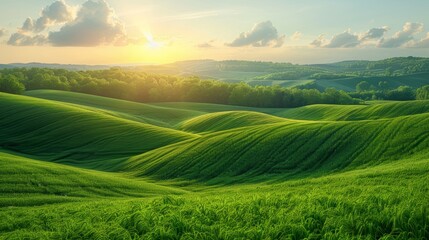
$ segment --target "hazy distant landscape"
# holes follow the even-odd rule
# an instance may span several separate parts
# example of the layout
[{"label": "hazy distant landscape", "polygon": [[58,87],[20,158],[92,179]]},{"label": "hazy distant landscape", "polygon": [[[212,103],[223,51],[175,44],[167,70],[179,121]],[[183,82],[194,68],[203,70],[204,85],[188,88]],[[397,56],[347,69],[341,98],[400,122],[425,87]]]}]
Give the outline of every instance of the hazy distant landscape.
[{"label": "hazy distant landscape", "polygon": [[185,1],[53,0],[49,1],[3,1],[0,8],[0,239],[383,239],[429,239],[429,36],[424,27],[429,21],[427,13],[429,2],[417,0],[412,4],[383,0],[379,2],[306,1]]}]

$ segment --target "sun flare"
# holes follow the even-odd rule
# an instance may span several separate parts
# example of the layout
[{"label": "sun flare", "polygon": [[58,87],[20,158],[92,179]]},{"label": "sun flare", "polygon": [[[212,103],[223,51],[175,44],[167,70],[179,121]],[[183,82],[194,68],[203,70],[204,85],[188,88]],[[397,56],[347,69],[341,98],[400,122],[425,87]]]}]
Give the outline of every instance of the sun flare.
[{"label": "sun flare", "polygon": [[147,41],[147,43],[145,44],[148,48],[153,49],[158,49],[164,46],[164,43],[160,42],[154,40],[153,35],[149,32],[145,32],[144,34]]}]

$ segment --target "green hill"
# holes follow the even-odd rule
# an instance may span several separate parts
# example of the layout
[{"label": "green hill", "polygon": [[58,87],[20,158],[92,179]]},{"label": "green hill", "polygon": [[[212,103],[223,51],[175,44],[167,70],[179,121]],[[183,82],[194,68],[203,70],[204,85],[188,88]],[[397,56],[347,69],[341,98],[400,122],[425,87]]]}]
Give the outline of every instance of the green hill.
[{"label": "green hill", "polygon": [[315,105],[291,109],[252,108],[200,103],[170,103],[142,104],[75,93],[41,90],[26,93],[35,97],[0,94],[0,239],[426,239],[429,234],[429,189],[427,185],[429,178],[429,101],[392,102],[372,102],[367,105],[342,106],[332,105]]},{"label": "green hill", "polygon": [[241,127],[257,125],[283,122],[287,121],[286,119],[266,114],[256,112],[244,111],[231,111],[227,112],[221,112],[211,113],[199,116],[185,121],[179,124],[180,128],[185,131],[198,133],[203,132],[211,132],[224,130]]},{"label": "green hill", "polygon": [[429,112],[429,101],[406,101],[402,102],[394,102],[374,103],[367,105],[350,105],[346,106],[332,105],[313,105],[289,109],[273,113],[276,114],[275,115],[294,119],[315,120],[328,120],[339,121],[362,120],[370,120],[388,118],[393,118],[403,116],[420,114]]},{"label": "green hill", "polygon": [[173,108],[152,105],[104,97],[80,93],[59,91],[55,90],[34,90],[32,91],[27,91],[24,95],[40,98],[64,102],[67,103],[77,104],[81,107],[87,107],[92,110],[98,110],[119,117],[165,127],[170,127],[188,118],[203,114],[204,112]]},{"label": "green hill", "polygon": [[99,199],[116,199],[126,197],[151,197],[162,194],[177,194],[185,192],[179,190],[135,179],[127,178],[123,175],[82,169],[64,165],[35,160],[14,155],[0,152],[0,192],[2,196],[0,198],[0,208],[7,206],[23,206],[40,205],[67,202],[86,201],[90,198]]},{"label": "green hill", "polygon": [[124,119],[78,107],[60,103],[31,97],[19,96],[0,93],[0,108],[2,112],[0,138],[0,147],[23,154],[35,155],[41,158],[53,161],[68,162],[74,164],[80,163],[86,165],[93,161],[95,165],[107,165],[104,167],[111,167],[111,160],[134,155],[166,145],[195,137],[195,135],[174,130]]},{"label": "green hill", "polygon": [[246,182],[261,178],[266,180],[278,177],[284,177],[317,175],[369,166],[413,156],[417,154],[428,154],[429,146],[429,113],[411,116],[399,117],[391,119],[367,121],[333,122],[291,122],[260,125],[218,132],[153,150],[138,156],[130,158],[124,169],[133,172],[141,176],[153,176],[159,179],[172,179],[176,178],[193,179],[204,181],[215,179],[220,182],[241,180]]},{"label": "green hill", "polygon": [[150,105],[153,105],[162,107],[183,109],[205,113],[209,113],[229,111],[247,111],[260,112],[269,114],[283,111],[285,108],[265,108],[249,107],[243,106],[227,105],[217,104],[205,103],[183,102],[166,102],[164,103],[154,103]]}]

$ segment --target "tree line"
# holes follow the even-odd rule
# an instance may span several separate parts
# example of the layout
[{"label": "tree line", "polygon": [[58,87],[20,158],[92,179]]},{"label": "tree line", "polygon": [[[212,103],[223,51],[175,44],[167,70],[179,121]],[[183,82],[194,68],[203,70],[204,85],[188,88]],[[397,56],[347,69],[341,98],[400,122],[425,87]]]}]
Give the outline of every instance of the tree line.
[{"label": "tree line", "polygon": [[412,100],[422,100],[429,99],[429,85],[423,86],[419,88],[414,89],[409,86],[400,86],[394,89],[387,88],[388,83],[385,81],[380,81],[377,86],[371,85],[366,81],[360,81],[356,86],[356,92],[351,92],[349,93],[352,97],[357,98],[364,100],[395,100],[399,101]]},{"label": "tree line", "polygon": [[117,67],[106,70],[76,71],[70,71],[62,69],[30,68],[24,68],[4,69],[0,70],[0,91],[15,93],[21,93],[25,90],[48,89],[71,91],[140,102],[198,102],[224,104],[258,107],[295,107],[307,105],[324,103],[331,104],[355,104],[360,102],[350,97],[347,93],[333,89],[328,89],[321,91],[314,89],[290,89],[277,86],[259,86],[253,87],[245,83],[227,83],[215,80],[203,80],[195,76],[184,77],[156,74],[150,74],[138,71],[118,68]]}]

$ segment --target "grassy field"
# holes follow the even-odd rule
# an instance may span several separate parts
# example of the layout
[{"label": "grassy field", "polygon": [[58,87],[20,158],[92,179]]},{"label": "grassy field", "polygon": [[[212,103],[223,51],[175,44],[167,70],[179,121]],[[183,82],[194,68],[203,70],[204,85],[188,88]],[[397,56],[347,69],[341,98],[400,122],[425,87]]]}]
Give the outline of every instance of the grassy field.
[{"label": "grassy field", "polygon": [[3,113],[0,123],[2,127],[0,136],[1,148],[23,154],[34,155],[50,161],[71,163],[81,165],[99,164],[100,166],[113,167],[113,160],[120,158],[126,158],[146,151],[198,136],[192,134],[135,121],[114,116],[105,113],[58,102],[29,97],[6,94],[0,94],[0,107]]},{"label": "grassy field", "polygon": [[337,106],[333,105],[315,105],[292,109],[262,109],[199,103],[175,103],[143,104],[68,92],[39,90],[26,92],[27,97],[0,93],[0,239],[429,239],[429,101],[393,102],[376,102],[366,105]]},{"label": "grassy field", "polygon": [[45,99],[59,101],[64,103],[77,104],[81,107],[98,111],[122,118],[166,127],[170,127],[190,117],[197,116],[206,112],[202,111],[196,111],[167,107],[158,106],[127,101],[90,95],[71,92],[64,92],[52,90],[35,90],[26,92],[26,95]]}]

